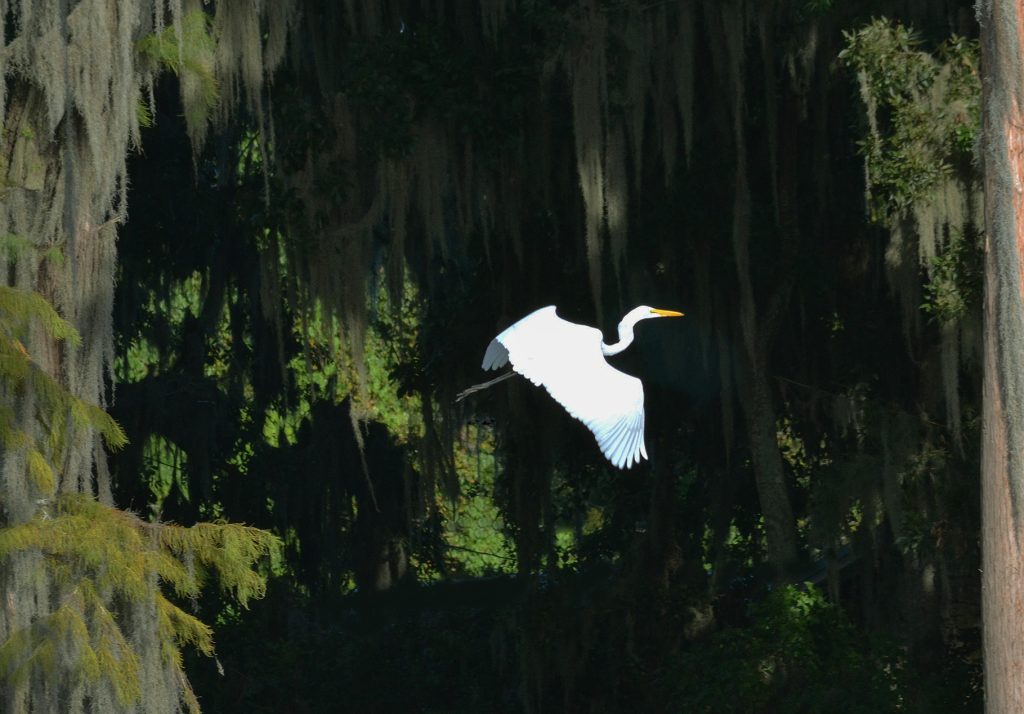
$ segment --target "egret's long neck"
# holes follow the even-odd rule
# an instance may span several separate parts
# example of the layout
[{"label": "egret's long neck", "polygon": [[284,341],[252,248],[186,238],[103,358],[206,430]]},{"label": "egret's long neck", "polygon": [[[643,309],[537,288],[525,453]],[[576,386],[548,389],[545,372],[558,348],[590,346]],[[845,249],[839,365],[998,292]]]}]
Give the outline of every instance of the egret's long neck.
[{"label": "egret's long neck", "polygon": [[618,354],[625,350],[634,341],[634,326],[638,320],[634,318],[630,313],[618,324],[618,331],[619,341],[610,345],[602,342],[602,351],[605,356],[610,356]]}]

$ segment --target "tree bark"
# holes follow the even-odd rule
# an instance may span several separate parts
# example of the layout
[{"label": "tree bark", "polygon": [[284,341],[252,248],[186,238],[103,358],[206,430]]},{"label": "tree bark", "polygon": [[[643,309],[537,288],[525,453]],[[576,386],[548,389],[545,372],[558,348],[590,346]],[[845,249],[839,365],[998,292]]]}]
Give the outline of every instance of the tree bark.
[{"label": "tree bark", "polygon": [[776,433],[776,418],[768,377],[769,369],[768,348],[774,317],[759,314],[755,297],[750,261],[750,191],[746,173],[746,159],[741,127],[737,126],[736,133],[738,146],[733,228],[733,247],[739,287],[739,312],[740,330],[749,364],[749,373],[738,378],[748,434],[754,476],[765,524],[768,559],[780,579],[787,569],[795,563],[798,556],[797,532]]},{"label": "tree bark", "polygon": [[798,554],[797,531],[776,436],[776,419],[768,376],[770,338],[772,330],[758,304],[750,253],[752,213],[747,164],[746,112],[744,99],[745,49],[745,21],[741,6],[735,3],[712,3],[706,16],[709,33],[717,37],[710,43],[715,67],[727,85],[727,110],[731,120],[731,138],[735,153],[735,182],[731,238],[738,289],[738,320],[747,364],[737,369],[737,380],[746,423],[755,482],[764,519],[768,560],[779,578],[796,561]]},{"label": "tree bark", "polygon": [[1024,500],[1024,287],[1024,74],[1021,61],[1024,42],[1024,8],[1018,0],[979,0],[978,11],[982,29],[983,103],[983,147],[986,233],[984,333],[983,432],[981,478],[982,508],[982,600],[986,711],[990,714],[1012,714],[1024,711],[1024,576],[1021,547]]}]

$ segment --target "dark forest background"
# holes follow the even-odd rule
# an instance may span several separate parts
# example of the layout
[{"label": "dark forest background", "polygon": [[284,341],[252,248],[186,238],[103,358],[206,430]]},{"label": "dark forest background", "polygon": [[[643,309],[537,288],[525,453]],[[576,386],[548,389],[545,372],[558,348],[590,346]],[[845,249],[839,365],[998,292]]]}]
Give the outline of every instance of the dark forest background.
[{"label": "dark forest background", "polygon": [[[266,587],[243,607],[236,588],[164,588],[178,608],[211,626],[213,650],[176,635],[197,703],[207,712],[896,712],[981,711],[979,500],[982,211],[977,151],[980,95],[977,25],[970,2],[912,0],[381,2],[294,1],[262,10],[254,33],[212,19],[225,3],[187,4],[178,22],[139,31],[132,47],[157,68],[126,166],[126,214],[117,233],[107,407],[128,440],[108,461],[111,502],[148,523],[245,523],[278,538],[252,560]],[[590,434],[542,391],[517,378],[455,404],[457,392],[485,378],[478,367],[490,338],[523,315],[547,304],[611,337],[619,317],[638,303],[685,311],[685,319],[641,323],[635,345],[611,363],[645,382],[648,462],[619,472],[601,456]],[[212,74],[216,52],[251,53],[264,46],[255,87]],[[19,675],[17,647],[0,648],[0,674]]]}]

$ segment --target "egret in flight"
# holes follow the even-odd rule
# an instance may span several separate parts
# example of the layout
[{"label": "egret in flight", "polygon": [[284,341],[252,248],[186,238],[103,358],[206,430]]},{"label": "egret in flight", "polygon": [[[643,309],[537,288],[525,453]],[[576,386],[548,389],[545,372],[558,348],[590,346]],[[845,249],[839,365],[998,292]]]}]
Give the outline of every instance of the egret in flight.
[{"label": "egret in flight", "polygon": [[644,441],[644,400],[641,380],[613,368],[604,358],[624,351],[633,341],[635,325],[641,320],[662,317],[680,317],[684,313],[641,305],[628,312],[618,325],[619,341],[611,345],[604,343],[601,330],[567,321],[557,316],[555,305],[541,308],[521,319],[495,337],[486,350],[482,365],[485,370],[498,369],[511,362],[512,371],[488,382],[472,386],[458,395],[456,401],[519,373],[542,387],[575,418],[582,422],[594,435],[601,451],[616,468],[627,468],[647,457]]}]

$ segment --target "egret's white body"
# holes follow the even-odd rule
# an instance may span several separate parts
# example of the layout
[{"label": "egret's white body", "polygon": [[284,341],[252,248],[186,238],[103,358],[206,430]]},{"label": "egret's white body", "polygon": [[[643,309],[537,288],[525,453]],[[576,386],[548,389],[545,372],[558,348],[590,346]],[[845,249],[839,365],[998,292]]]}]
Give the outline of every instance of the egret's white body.
[{"label": "egret's white body", "polygon": [[[509,327],[492,340],[486,351],[482,366],[486,370],[497,369],[510,362],[513,371],[524,376],[536,385],[542,386],[575,418],[581,421],[595,436],[601,452],[618,468],[627,468],[647,457],[644,441],[644,395],[641,381],[616,369],[607,363],[605,356],[617,354],[633,342],[633,326],[642,319],[683,315],[677,312],[640,306],[628,312],[618,326],[619,342],[607,346],[599,329],[566,321],[557,315],[555,306],[547,306],[528,315]],[[499,379],[477,387],[490,386]]]}]

